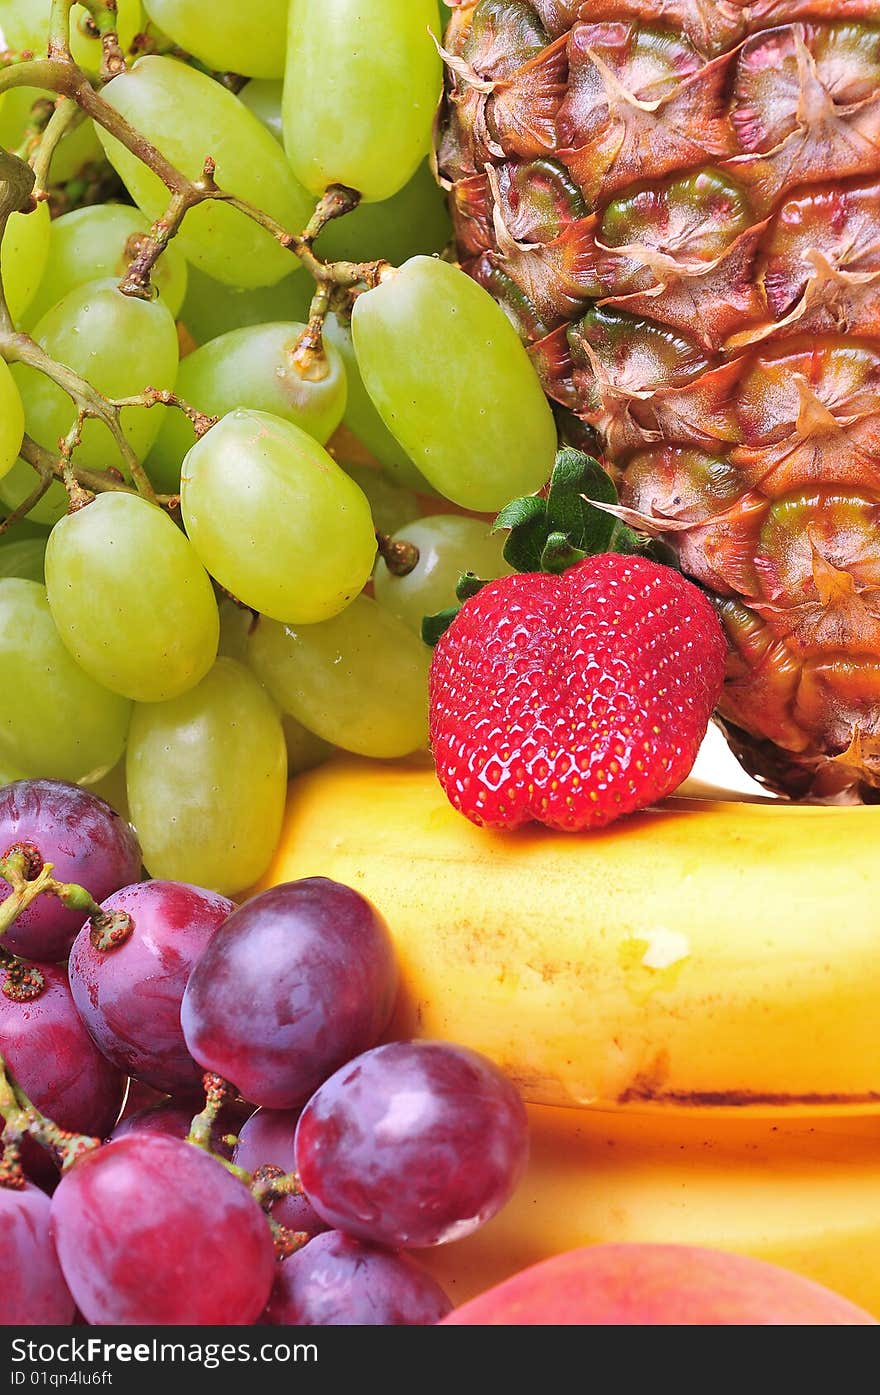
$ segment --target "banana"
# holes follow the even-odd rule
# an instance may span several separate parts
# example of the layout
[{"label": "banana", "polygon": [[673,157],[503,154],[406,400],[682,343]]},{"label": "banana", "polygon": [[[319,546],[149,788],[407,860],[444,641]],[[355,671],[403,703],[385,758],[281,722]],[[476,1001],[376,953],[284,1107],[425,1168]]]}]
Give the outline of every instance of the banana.
[{"label": "banana", "polygon": [[282,842],[263,885],[318,874],[360,889],[385,915],[397,945],[403,983],[392,1034],[457,1040],[489,1055],[514,1079],[528,1101],[546,1105],[715,1110],[789,1115],[880,1111],[880,856],[880,807],[837,808],[676,798],[599,833],[575,836],[538,829],[496,834],[472,826],[449,806],[429,767],[341,759],[293,782]]},{"label": "banana", "polygon": [[416,1253],[419,1262],[429,1268],[457,1305],[537,1261],[582,1245],[611,1241],[678,1242],[735,1251],[775,1263],[822,1283],[880,1317],[880,1117],[767,1119],[658,1111],[646,1115],[530,1106],[532,1154],[528,1173],[513,1199],[491,1222],[465,1240]]}]

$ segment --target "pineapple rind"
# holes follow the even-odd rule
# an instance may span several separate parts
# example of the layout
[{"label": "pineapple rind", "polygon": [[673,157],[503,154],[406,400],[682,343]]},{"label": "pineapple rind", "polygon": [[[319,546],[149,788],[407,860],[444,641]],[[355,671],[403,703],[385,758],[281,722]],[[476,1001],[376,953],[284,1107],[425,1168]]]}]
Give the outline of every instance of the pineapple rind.
[{"label": "pineapple rind", "polygon": [[462,265],[500,300],[525,340],[548,394],[600,434],[627,506],[677,551],[684,570],[715,593],[732,649],[720,711],[751,767],[777,787],[829,794],[880,787],[880,0],[466,0],[455,7],[444,45],[452,56],[438,162],[450,194]]}]

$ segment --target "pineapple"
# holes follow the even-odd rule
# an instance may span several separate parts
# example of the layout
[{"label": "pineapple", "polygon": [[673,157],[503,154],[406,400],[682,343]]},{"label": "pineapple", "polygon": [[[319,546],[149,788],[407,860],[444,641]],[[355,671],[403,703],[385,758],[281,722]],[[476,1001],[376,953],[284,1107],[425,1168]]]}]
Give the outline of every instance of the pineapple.
[{"label": "pineapple", "polygon": [[450,190],[460,261],[500,301],[521,332],[548,394],[598,433],[625,505],[642,525],[674,546],[684,570],[714,593],[731,650],[720,716],[743,763],[768,784],[795,794],[877,797],[880,786],[880,0],[458,0],[445,40],[448,79],[437,166]]}]

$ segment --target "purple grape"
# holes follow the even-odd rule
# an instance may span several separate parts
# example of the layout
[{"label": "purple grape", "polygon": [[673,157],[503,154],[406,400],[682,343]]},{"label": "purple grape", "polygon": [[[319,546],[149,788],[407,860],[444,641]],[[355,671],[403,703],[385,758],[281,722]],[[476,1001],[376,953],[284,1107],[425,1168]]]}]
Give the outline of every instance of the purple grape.
[{"label": "purple grape", "polygon": [[51,1227],[63,1273],[79,1310],[89,1324],[146,1325],[251,1325],[264,1309],[274,1279],[274,1248],[268,1221],[244,1185],[205,1152],[180,1140],[158,1134],[137,1133],[108,1144],[79,1160],[63,1177],[51,1202]]},{"label": "purple grape", "polygon": [[396,988],[396,964],[389,930],[372,905],[355,891],[322,877],[275,886],[235,911],[214,938],[191,975],[183,1000],[181,1020],[189,1051],[204,1068],[231,1080],[246,1099],[272,1109],[298,1108],[333,1070],[376,1042],[390,1019]]},{"label": "purple grape", "polygon": [[[43,864],[52,863],[55,880],[82,885],[98,903],[141,876],[142,858],[139,844],[130,826],[105,801],[78,787],[51,780],[22,780],[0,788],[0,858],[18,844],[31,850],[35,876]],[[65,910],[55,897],[47,894],[39,895],[6,932],[3,946],[16,955],[42,962],[55,962],[64,959],[84,920],[81,913]],[[6,899],[10,890],[6,882],[0,879],[0,903]]]},{"label": "purple grape", "polygon": [[328,1231],[278,1265],[273,1289],[262,1322],[272,1325],[307,1326],[332,1325],[429,1325],[437,1323],[451,1311],[452,1303],[434,1279],[419,1268],[406,1256],[374,1246],[337,1231]]},{"label": "purple grape", "polygon": [[[66,971],[60,966],[43,964],[38,967],[45,985],[36,997],[20,1002],[0,990],[0,1053],[17,1082],[40,1111],[65,1130],[100,1137],[107,1135],[118,1117],[125,1092],[125,1077],[98,1051],[79,1018],[69,986]],[[28,1138],[22,1155],[28,1171],[42,1184],[52,1185],[58,1176],[48,1153]]]},{"label": "purple grape", "polygon": [[134,924],[131,933],[119,944],[104,949],[88,922],[80,931],[72,947],[69,965],[71,989],[79,1012],[94,1041],[109,1060],[135,1078],[167,1094],[197,1093],[203,1072],[188,1052],[180,1023],[180,1005],[191,971],[218,929],[235,908],[234,903],[215,893],[180,883],[156,880],[128,886],[109,897],[102,905],[107,912],[126,911]]},{"label": "purple grape", "polygon": [[[110,1136],[110,1142],[134,1133],[153,1133],[185,1140],[189,1134],[193,1117],[201,1110],[202,1102],[197,1100],[188,1103],[177,1100],[166,1100],[120,1119]],[[223,1107],[211,1131],[211,1151],[233,1161],[233,1147],[223,1141],[225,1135],[237,1135],[251,1113],[251,1106],[233,1103]]]},{"label": "purple grape", "polygon": [[317,1213],[332,1226],[391,1249],[430,1246],[461,1238],[494,1216],[510,1197],[523,1173],[529,1152],[526,1109],[512,1084],[490,1060],[465,1048],[439,1042],[394,1042],[371,1050],[338,1071],[313,1096],[302,1113],[296,1132],[296,1160],[302,1184]]},{"label": "purple grape", "polygon": [[0,1185],[0,1227],[3,1237],[2,1283],[0,1287],[0,1325],[70,1325],[74,1318],[74,1301],[66,1285],[49,1231],[51,1201],[40,1189],[27,1183],[21,1190]]},{"label": "purple grape", "polygon": [[[232,1159],[234,1163],[252,1173],[263,1165],[272,1165],[287,1173],[295,1171],[295,1130],[299,1115],[298,1111],[276,1111],[260,1109],[253,1113],[241,1129]],[[272,1218],[289,1230],[314,1236],[328,1229],[304,1195],[280,1197],[271,1205]]]}]

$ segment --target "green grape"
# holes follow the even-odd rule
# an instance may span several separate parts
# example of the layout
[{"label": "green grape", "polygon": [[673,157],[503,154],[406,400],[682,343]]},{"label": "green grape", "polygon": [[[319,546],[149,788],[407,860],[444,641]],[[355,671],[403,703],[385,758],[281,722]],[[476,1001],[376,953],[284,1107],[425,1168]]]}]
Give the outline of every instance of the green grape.
[{"label": "green grape", "polygon": [[217,72],[229,71],[257,78],[281,78],[284,70],[285,33],[288,0],[260,0],[258,13],[240,0],[212,0],[208,12],[204,0],[143,0],[148,14],[177,45]]},{"label": "green grape", "polygon": [[321,194],[329,184],[340,183],[355,189],[368,201],[388,200],[410,180],[430,150],[433,123],[442,85],[442,64],[428,29],[437,29],[436,0],[291,0],[284,88],[283,118],[285,148],[297,177],[313,194]]},{"label": "green grape", "polygon": [[438,39],[442,40],[450,18],[450,12],[445,0],[438,0],[438,26],[436,33]]},{"label": "green grape", "polygon": [[[37,57],[45,57],[47,50],[51,0],[0,0],[0,24],[8,47],[17,51],[28,49],[33,51]],[[101,68],[102,48],[100,38],[90,36],[95,32],[90,25],[89,13],[82,4],[75,4],[72,9],[70,29],[71,51],[76,64],[96,74]],[[141,26],[142,18],[140,0],[117,0],[118,36],[123,51],[127,50]]]},{"label": "green grape", "polygon": [[[292,353],[305,326],[301,323],[270,323],[231,331],[202,346],[182,360],[175,389],[180,398],[207,415],[221,417],[238,407],[268,412],[296,424],[321,444],[329,438],[342,420],[346,397],[345,369],[338,351],[328,343],[324,360],[326,377],[316,378],[322,367],[316,364],[305,378],[298,368]],[[178,490],[183,458],[197,439],[189,418],[182,411],[169,411],[150,459],[151,479],[167,493]]]},{"label": "green grape", "polygon": [[48,255],[50,236],[50,217],[48,203],[42,200],[32,212],[26,214],[14,213],[10,216],[0,246],[0,264],[9,311],[13,320],[17,325],[36,292],[42,277]]},{"label": "green grape", "polygon": [[[50,165],[50,183],[65,183],[79,173],[86,164],[103,160],[103,152],[92,122],[87,119],[81,119],[65,133],[54,150]],[[22,86],[10,89],[0,101],[0,147],[17,152],[25,140],[25,132],[33,123],[35,102],[55,104],[58,95],[50,91]]]},{"label": "green grape", "polygon": [[[28,320],[34,323],[72,290],[96,279],[106,278],[121,279],[137,250],[136,240],[149,232],[149,223],[139,211],[126,205],[108,204],[76,209],[52,221],[47,262],[38,291],[29,308]],[[152,283],[172,316],[176,318],[184,299],[187,281],[186,262],[172,243],[161,256],[152,274]]]},{"label": "green grape", "polygon": [[[38,476],[31,467],[19,458],[0,482],[0,513],[18,509],[33,492],[38,482]],[[62,484],[56,481],[51,484],[48,490],[28,515],[28,520],[50,527],[66,514],[69,502],[68,496]]]},{"label": "green grape", "polygon": [[97,684],[74,662],[61,640],[48,606],[45,587],[34,581],[17,578],[0,579],[0,673],[0,767],[12,766],[28,778],[54,778],[76,783],[98,779],[118,761],[124,749],[132,704]]},{"label": "green grape", "polygon": [[557,441],[554,418],[531,362],[510,321],[489,294],[459,268],[434,258],[418,257],[356,300],[352,320],[354,344],[364,384],[385,423],[435,489],[457,504],[479,512],[496,512],[515,496],[538,491],[550,477]]},{"label": "green grape", "polygon": [[0,749],[0,787],[4,786],[18,780],[26,778],[25,773],[20,767],[7,758],[4,752]]},{"label": "green grape", "polygon": [[0,578],[15,577],[43,583],[45,568],[44,564],[47,538],[0,538]]},{"label": "green grape", "polygon": [[[178,342],[175,322],[165,304],[122,295],[112,277],[77,286],[41,318],[33,330],[34,339],[54,358],[77,372],[106,397],[120,398],[139,393],[146,386],[173,389],[178,365]],[[65,391],[42,373],[25,364],[15,364],[12,369],[24,406],[27,432],[45,448],[54,450],[76,421],[76,409]],[[75,462],[83,467],[100,470],[122,461],[108,428],[101,421],[89,420],[83,425],[81,443],[76,449]],[[138,458],[144,459],[160,428],[166,407],[125,407],[119,416],[122,430]]]},{"label": "green grape", "polygon": [[99,780],[91,784],[89,792],[103,799],[127,822],[131,821],[126,788],[125,761],[124,757],[106,774]]},{"label": "green grape", "polygon": [[212,584],[185,536],[162,511],[134,494],[109,492],[57,523],[50,536],[46,556],[46,577],[50,607],[63,642],[83,669],[104,686],[140,702],[155,702],[174,697],[198,683],[213,663],[218,648],[219,620]]},{"label": "green grape", "polygon": [[424,746],[427,740],[427,678],[431,651],[399,620],[367,596],[359,596],[344,612],[322,623],[295,627],[261,619],[250,639],[249,663],[280,708],[325,740],[348,751],[376,758],[396,758]]},{"label": "green grape", "polygon": [[190,266],[187,293],[180,315],[181,320],[198,345],[202,345],[234,329],[276,320],[301,321],[307,319],[314,288],[313,280],[294,262],[297,270],[289,274],[274,286],[251,288],[231,287],[215,280],[194,266]]},{"label": "green grape", "polygon": [[20,395],[12,375],[5,361],[0,358],[0,477],[6,475],[16,460],[20,449],[24,432],[24,411]]},{"label": "green grape", "polygon": [[355,353],[350,326],[331,313],[325,320],[324,339],[338,350],[346,370],[347,398],[344,423],[397,483],[429,495],[434,491],[387,428],[375,407],[364,385]]},{"label": "green grape", "polygon": [[282,725],[287,751],[288,773],[289,778],[304,773],[322,764],[332,756],[334,749],[332,745],[310,731],[289,714],[282,714]]},{"label": "green grape", "polygon": [[[198,178],[208,155],[216,161],[216,181],[220,187],[268,213],[291,232],[299,232],[310,219],[314,203],[297,182],[280,148],[262,124],[231,92],[205,74],[169,57],[147,56],[103,88],[102,96],[189,178]],[[219,201],[207,201],[187,213],[177,243],[187,259],[218,280],[237,286],[273,285],[292,270],[293,258],[268,231],[234,207]],[[108,158],[140,208],[151,220],[163,215],[170,197],[160,178],[103,129],[99,133]]]},{"label": "green grape", "polygon": [[420,636],[422,619],[456,604],[456,586],[461,575],[469,570],[487,581],[512,572],[501,554],[507,534],[493,534],[489,523],[476,519],[453,515],[439,515],[423,518],[402,528],[395,540],[404,540],[418,548],[419,558],[413,570],[404,576],[394,576],[380,557],[374,573],[374,593],[377,601]]},{"label": "green grape", "polygon": [[424,511],[422,502],[414,491],[399,486],[385,475],[382,470],[370,465],[355,464],[344,460],[339,462],[342,468],[358,485],[368,500],[374,525],[380,532],[392,534],[409,522],[420,517]]},{"label": "green grape", "polygon": [[337,613],[359,593],[371,574],[376,547],[373,525],[366,497],[316,441],[290,422],[264,412],[241,410],[226,415],[188,452],[182,473],[181,506],[188,535],[202,562],[221,585],[254,610],[281,620],[312,624]]},{"label": "green grape", "polygon": [[428,163],[424,162],[410,181],[393,197],[380,203],[362,203],[352,212],[328,224],[315,243],[315,252],[326,261],[369,261],[382,259],[398,265],[418,254],[440,253],[452,239],[452,227],[445,196],[437,184]]},{"label": "green grape", "polygon": [[132,819],[138,833],[148,871],[154,877],[181,880],[231,895],[244,891],[264,873],[278,841],[286,795],[286,751],[279,713],[254,676],[234,660],[221,657],[196,687],[171,701],[134,707],[127,754],[127,787]]},{"label": "green grape", "polygon": [[262,123],[281,145],[283,142],[282,100],[283,92],[283,85],[281,81],[262,79],[256,79],[249,82],[238,95],[240,100]]}]

